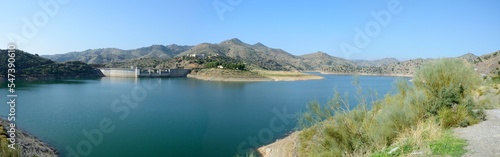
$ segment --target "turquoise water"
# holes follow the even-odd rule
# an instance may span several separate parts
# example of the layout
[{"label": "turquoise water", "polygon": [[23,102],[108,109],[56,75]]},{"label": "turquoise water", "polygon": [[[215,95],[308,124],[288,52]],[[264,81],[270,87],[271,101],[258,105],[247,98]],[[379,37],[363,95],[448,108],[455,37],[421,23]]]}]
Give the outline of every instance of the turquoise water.
[{"label": "turquoise water", "polygon": [[[331,98],[335,90],[344,93],[355,93],[356,91],[352,84],[354,76],[324,75],[325,79],[320,80],[285,82],[270,82],[236,83],[203,81],[185,78],[165,79],[129,79],[107,78],[92,80],[67,80],[24,83],[18,83],[17,88],[16,124],[34,135],[55,146],[63,156],[71,155],[88,156],[118,156],[122,157],[149,156],[232,156],[247,149],[271,143],[291,132],[296,127],[295,118],[291,116],[305,109],[306,103],[314,99],[324,103]],[[393,89],[392,83],[398,78],[388,77],[359,76],[359,81],[364,91],[373,90],[382,95]],[[8,105],[0,105],[1,116],[5,117],[8,113]],[[7,88],[2,88],[0,93],[6,102]]]}]

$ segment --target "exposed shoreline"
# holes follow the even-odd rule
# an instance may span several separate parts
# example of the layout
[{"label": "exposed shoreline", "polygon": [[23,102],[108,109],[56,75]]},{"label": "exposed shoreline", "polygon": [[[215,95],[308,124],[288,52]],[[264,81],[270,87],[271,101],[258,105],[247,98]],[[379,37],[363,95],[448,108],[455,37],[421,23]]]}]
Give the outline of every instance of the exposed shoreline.
[{"label": "exposed shoreline", "polygon": [[286,136],[281,139],[279,139],[274,142],[264,146],[258,147],[257,151],[261,156],[266,157],[285,157],[283,156],[292,157],[297,157],[298,155],[299,141],[299,137],[300,131],[295,131],[290,134]]},{"label": "exposed shoreline", "polygon": [[369,76],[380,76],[397,77],[407,77],[411,78],[414,76],[411,74],[381,74],[365,73],[334,73],[330,72],[316,71],[309,71],[312,72],[318,72],[325,75],[352,75]]},{"label": "exposed shoreline", "polygon": [[[47,143],[44,142],[40,139],[19,128],[20,127],[16,127],[16,145],[22,147],[22,151],[20,155],[25,156],[52,157],[56,157],[60,155],[58,151],[52,146]],[[4,128],[1,128],[5,130],[5,127],[9,125],[9,122],[4,119],[5,118],[0,118],[1,123]]]},{"label": "exposed shoreline", "polygon": [[210,81],[214,81],[231,82],[259,82],[274,81],[273,79],[267,78],[237,78],[225,77],[209,76],[205,76],[190,74],[189,74],[185,77],[201,80]]},{"label": "exposed shoreline", "polygon": [[196,79],[210,81],[235,82],[254,82],[277,81],[295,81],[314,80],[325,79],[321,76],[307,74],[298,72],[278,71],[257,70],[251,71],[230,70],[224,69],[204,69],[187,75],[187,78],[191,78]]}]

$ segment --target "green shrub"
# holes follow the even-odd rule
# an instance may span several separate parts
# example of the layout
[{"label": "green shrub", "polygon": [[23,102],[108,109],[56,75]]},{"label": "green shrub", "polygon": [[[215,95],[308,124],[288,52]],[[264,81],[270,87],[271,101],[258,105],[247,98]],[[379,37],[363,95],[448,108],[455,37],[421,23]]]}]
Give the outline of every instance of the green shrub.
[{"label": "green shrub", "polygon": [[481,81],[480,75],[476,73],[472,66],[460,59],[443,59],[434,61],[424,65],[414,74],[414,83],[416,88],[425,92],[428,102],[423,104],[427,111],[428,116],[438,115],[438,112],[443,112],[442,114],[449,113],[443,108],[447,108],[449,109],[456,106],[467,105],[466,109],[470,111],[475,102],[469,101],[466,98],[472,95],[472,91],[476,89],[480,85]]},{"label": "green shrub", "polygon": [[440,121],[441,126],[447,128],[461,126],[468,126],[469,124],[468,120],[467,119],[468,113],[465,107],[461,106],[459,106],[455,109],[449,108],[443,108],[438,112],[438,116]]},{"label": "green shrub", "polygon": [[[480,75],[475,72],[470,65],[459,59],[442,59],[425,64],[415,73],[413,86],[404,81],[397,82],[396,86],[399,92],[386,95],[383,99],[370,103],[362,94],[358,85],[358,105],[350,111],[351,104],[337,93],[328,104],[322,105],[316,101],[309,103],[307,109],[298,120],[303,129],[299,136],[300,143],[299,150],[299,156],[366,156],[374,152],[373,156],[397,156],[406,154],[415,149],[428,149],[429,145],[423,144],[433,138],[432,133],[441,132],[439,126],[445,128],[460,126],[467,126],[478,122],[484,118],[484,111],[477,105],[472,96],[472,92],[476,89],[481,82]],[[455,145],[449,150],[445,142],[453,142],[454,138],[447,137],[430,145],[438,154],[455,155],[451,150],[458,150],[462,145]],[[395,154],[387,154],[387,148],[395,148],[399,147],[400,151]],[[369,104],[372,105],[370,111],[368,108]]]},{"label": "green shrub", "polygon": [[365,155],[378,150],[385,148],[394,142],[399,133],[412,126],[416,125],[422,114],[417,104],[425,101],[423,93],[415,91],[405,82],[402,81],[398,83],[398,87],[401,92],[395,95],[387,95],[384,99],[374,102],[371,110],[368,110],[366,104],[370,104],[364,96],[358,96],[358,106],[353,109],[349,110],[349,105],[345,98],[338,94],[326,105],[322,105],[315,101],[308,103],[307,110],[299,119],[299,123],[306,127],[299,136],[301,143],[299,152],[301,156],[352,156]]}]

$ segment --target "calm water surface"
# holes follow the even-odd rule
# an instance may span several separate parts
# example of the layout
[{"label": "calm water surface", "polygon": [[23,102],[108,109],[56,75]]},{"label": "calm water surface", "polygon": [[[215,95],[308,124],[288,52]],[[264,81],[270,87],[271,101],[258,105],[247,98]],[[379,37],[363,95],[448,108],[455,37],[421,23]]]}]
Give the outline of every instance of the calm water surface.
[{"label": "calm water surface", "polygon": [[[56,147],[63,156],[73,153],[83,156],[118,156],[122,157],[149,156],[233,156],[242,150],[268,144],[284,136],[296,127],[295,119],[289,116],[304,110],[307,102],[314,100],[325,102],[331,98],[335,90],[352,94],[356,91],[352,84],[354,76],[324,75],[325,79],[321,80],[286,82],[266,82],[244,83],[211,82],[184,78],[168,79],[132,79],[105,78],[94,80],[69,80],[22,83],[17,85],[17,125]],[[393,89],[392,83],[399,78],[389,77],[360,76],[359,81],[364,91],[373,90],[382,95]],[[3,117],[7,116],[8,105],[1,105],[0,110]],[[7,89],[2,88],[0,93],[6,102]]]}]

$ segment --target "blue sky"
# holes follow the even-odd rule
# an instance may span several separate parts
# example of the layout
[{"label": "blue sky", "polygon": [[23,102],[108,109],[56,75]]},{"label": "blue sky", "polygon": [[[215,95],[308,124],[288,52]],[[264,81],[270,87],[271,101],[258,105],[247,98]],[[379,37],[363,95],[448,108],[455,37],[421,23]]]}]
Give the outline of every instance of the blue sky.
[{"label": "blue sky", "polygon": [[[106,1],[90,0],[81,1],[71,0],[27,0],[23,1],[1,0],[2,12],[0,16],[0,43],[5,43],[4,50],[14,34],[19,49],[38,54],[56,54],[89,49],[113,47],[123,49],[131,49],[158,44],[166,45],[170,44],[193,45],[205,42],[216,43],[233,38],[238,38],[249,44],[260,42],[272,48],[280,48],[294,55],[299,55],[321,51],[340,57],[354,59],[377,59],[387,57],[394,57],[400,59],[448,57],[458,56],[469,52],[480,55],[500,50],[500,1],[494,0],[473,1],[469,0],[443,0],[439,1],[423,0],[380,0],[376,1],[362,0],[271,1],[257,0],[164,0],[123,1],[113,0]],[[46,11],[41,3],[54,4]],[[30,22],[37,31],[26,31]],[[373,17],[372,13],[378,14],[380,18]]]}]

